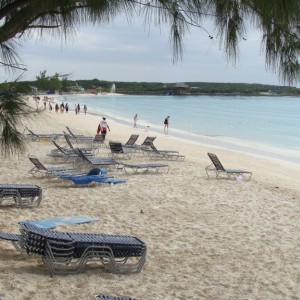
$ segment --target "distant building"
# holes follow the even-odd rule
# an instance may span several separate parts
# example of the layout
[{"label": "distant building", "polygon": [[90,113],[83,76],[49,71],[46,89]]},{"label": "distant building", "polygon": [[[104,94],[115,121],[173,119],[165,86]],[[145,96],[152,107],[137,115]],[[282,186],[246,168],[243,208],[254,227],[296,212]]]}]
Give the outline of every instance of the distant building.
[{"label": "distant building", "polygon": [[89,93],[95,94],[95,95],[103,93],[102,92],[102,88],[100,87],[94,86],[86,91]]},{"label": "distant building", "polygon": [[190,89],[191,89],[187,84],[183,83],[175,83],[174,85],[169,87],[168,90],[168,94],[177,95],[191,94],[190,93]]}]

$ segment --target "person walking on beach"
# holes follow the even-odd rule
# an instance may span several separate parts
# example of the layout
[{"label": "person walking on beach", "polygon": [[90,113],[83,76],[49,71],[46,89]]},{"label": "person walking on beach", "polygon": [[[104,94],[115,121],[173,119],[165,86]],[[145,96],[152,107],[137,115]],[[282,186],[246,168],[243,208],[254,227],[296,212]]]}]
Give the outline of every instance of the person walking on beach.
[{"label": "person walking on beach", "polygon": [[103,117],[102,120],[99,125],[100,127],[100,132],[103,138],[103,142],[104,141],[107,133],[107,128],[110,132],[110,128],[107,122],[105,117]]},{"label": "person walking on beach", "polygon": [[63,101],[60,106],[60,110],[62,114],[63,113],[65,108],[64,103]]},{"label": "person walking on beach", "polygon": [[168,134],[169,124],[169,122],[170,116],[167,116],[164,121],[164,133],[167,134]]},{"label": "person walking on beach", "polygon": [[87,107],[84,103],[84,109],[83,107],[84,111],[84,112],[86,116],[87,108]]},{"label": "person walking on beach", "polygon": [[65,106],[66,113],[68,113],[69,107],[67,102]]},{"label": "person walking on beach", "polygon": [[78,102],[77,108],[77,112],[79,115],[80,111],[80,104]]},{"label": "person walking on beach", "polygon": [[55,109],[56,114],[59,110],[59,107],[57,103],[56,102]]},{"label": "person walking on beach", "polygon": [[134,128],[137,128],[137,124],[138,116],[139,115],[135,114],[134,119]]}]

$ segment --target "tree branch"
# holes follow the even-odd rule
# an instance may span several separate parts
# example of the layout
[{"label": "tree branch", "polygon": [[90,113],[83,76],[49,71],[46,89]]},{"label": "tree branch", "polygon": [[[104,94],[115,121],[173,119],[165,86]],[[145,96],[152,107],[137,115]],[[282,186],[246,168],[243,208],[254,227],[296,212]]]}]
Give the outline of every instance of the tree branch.
[{"label": "tree branch", "polygon": [[28,69],[24,68],[10,64],[5,63],[1,62],[0,63],[0,64],[6,67],[14,68],[17,69],[25,71],[28,71],[26,70]]},{"label": "tree branch", "polygon": [[46,28],[44,29],[58,28],[62,26],[60,25],[52,25],[54,26],[48,25],[30,25],[26,27],[29,29],[34,29],[39,28],[43,29]]}]

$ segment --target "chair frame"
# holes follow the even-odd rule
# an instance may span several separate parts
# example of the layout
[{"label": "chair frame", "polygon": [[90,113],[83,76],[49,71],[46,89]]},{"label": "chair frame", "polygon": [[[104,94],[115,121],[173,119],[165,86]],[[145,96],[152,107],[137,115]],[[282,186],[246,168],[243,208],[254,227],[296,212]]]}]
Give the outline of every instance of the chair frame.
[{"label": "chair frame", "polygon": [[133,171],[130,173],[142,173],[149,172],[152,170],[153,170],[158,173],[160,170],[165,169],[166,169],[166,174],[169,173],[170,167],[166,164],[153,163],[139,164],[126,164],[122,162],[118,162],[117,169],[118,170],[122,169],[126,172],[124,173],[129,173],[129,170]]},{"label": "chair frame", "polygon": [[245,174],[249,174],[249,176],[247,179],[248,182],[250,180],[252,176],[252,172],[244,170],[232,169],[225,169],[224,167],[216,155],[212,153],[207,153],[212,162],[212,164],[211,164],[205,168],[206,173],[209,179],[209,172],[211,171],[215,173],[216,177],[216,178],[220,178],[219,175],[222,174],[226,174],[228,178],[229,179],[231,175],[238,176],[242,176]]},{"label": "chair frame", "polygon": [[137,300],[136,298],[126,297],[122,297],[124,296],[120,297],[108,295],[100,294],[94,296],[95,300]]}]

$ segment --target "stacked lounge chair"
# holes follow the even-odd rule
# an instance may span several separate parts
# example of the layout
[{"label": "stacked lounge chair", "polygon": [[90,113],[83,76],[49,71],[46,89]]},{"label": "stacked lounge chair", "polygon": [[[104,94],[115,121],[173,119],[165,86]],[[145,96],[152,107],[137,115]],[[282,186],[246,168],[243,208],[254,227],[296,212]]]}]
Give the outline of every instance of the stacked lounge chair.
[{"label": "stacked lounge chair", "polygon": [[19,208],[37,207],[39,206],[42,199],[42,190],[39,186],[35,185],[21,184],[0,184],[0,204],[1,206],[4,200],[12,199]]},{"label": "stacked lounge chair", "polygon": [[48,269],[51,275],[58,274],[74,274],[81,273],[88,262],[101,262],[105,265],[108,265],[113,273],[118,274],[138,273],[142,268],[146,260],[147,249],[146,244],[139,239],[133,236],[113,235],[89,233],[59,232],[53,230],[43,229],[33,225],[28,222],[21,222],[21,236],[20,240],[23,248],[30,254],[37,254],[41,256],[44,264]]}]

